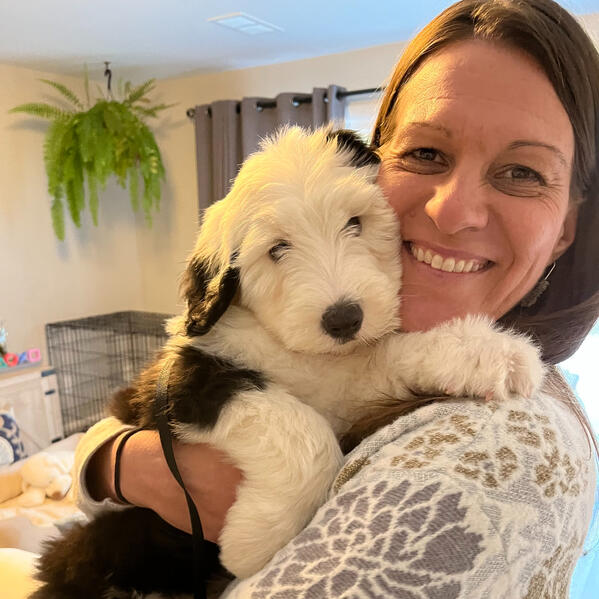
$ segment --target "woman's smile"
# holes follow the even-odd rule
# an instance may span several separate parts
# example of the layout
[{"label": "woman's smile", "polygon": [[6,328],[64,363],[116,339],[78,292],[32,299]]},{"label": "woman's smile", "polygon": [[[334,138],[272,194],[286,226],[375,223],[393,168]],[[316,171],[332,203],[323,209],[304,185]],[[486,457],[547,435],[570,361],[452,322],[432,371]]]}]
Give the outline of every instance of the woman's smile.
[{"label": "woman's smile", "polygon": [[492,261],[461,251],[451,249],[441,248],[425,242],[404,240],[404,246],[408,251],[412,259],[421,264],[438,273],[470,274],[480,272],[492,266]]}]

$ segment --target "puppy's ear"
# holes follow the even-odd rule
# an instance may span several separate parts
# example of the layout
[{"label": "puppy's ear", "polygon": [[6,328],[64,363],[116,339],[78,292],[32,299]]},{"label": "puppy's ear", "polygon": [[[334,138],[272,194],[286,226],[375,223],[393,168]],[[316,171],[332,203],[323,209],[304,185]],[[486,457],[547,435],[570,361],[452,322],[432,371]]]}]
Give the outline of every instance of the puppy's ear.
[{"label": "puppy's ear", "polygon": [[341,129],[336,131],[332,131],[327,134],[327,141],[335,140],[337,144],[337,151],[345,154],[348,158],[348,165],[358,168],[368,166],[378,166],[380,162],[380,158],[373,149],[360,138],[356,132],[345,129]]},{"label": "puppy's ear", "polygon": [[193,257],[186,270],[182,284],[182,293],[187,302],[187,310],[185,316],[185,328],[188,336],[198,336],[206,334],[224,313],[231,303],[239,287],[239,268],[231,265],[219,272],[212,271],[206,262]]}]

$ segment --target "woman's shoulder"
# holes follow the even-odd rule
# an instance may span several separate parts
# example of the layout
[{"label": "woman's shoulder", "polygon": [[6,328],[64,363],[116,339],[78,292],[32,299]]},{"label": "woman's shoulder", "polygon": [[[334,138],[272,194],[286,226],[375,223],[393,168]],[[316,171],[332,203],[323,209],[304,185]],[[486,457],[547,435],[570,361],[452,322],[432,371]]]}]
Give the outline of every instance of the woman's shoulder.
[{"label": "woman's shoulder", "polygon": [[485,489],[496,490],[511,488],[520,477],[524,477],[546,498],[562,495],[577,497],[593,483],[594,467],[592,446],[583,427],[572,408],[561,398],[554,394],[543,392],[531,399],[515,398],[504,401],[489,401],[461,398],[443,400],[427,405],[399,418],[366,439],[348,455],[345,466],[335,481],[335,492],[367,465],[400,469],[403,474],[437,470]]}]

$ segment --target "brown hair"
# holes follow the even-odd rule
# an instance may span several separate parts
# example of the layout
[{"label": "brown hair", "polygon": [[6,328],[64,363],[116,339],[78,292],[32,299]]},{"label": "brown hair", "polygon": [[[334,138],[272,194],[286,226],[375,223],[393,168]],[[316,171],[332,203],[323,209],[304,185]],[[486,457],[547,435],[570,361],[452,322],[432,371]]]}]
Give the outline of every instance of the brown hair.
[{"label": "brown hair", "polygon": [[[552,84],[568,115],[573,128],[575,145],[570,201],[578,205],[577,233],[573,244],[557,262],[549,280],[549,287],[535,304],[527,309],[518,305],[499,320],[501,324],[529,334],[541,346],[545,363],[555,364],[569,357],[576,351],[599,316],[599,182],[598,161],[599,153],[599,56],[592,42],[574,18],[553,0],[462,0],[445,10],[425,27],[408,45],[396,66],[384,95],[374,129],[372,144],[377,149],[392,138],[396,121],[397,99],[402,88],[427,57],[458,41],[477,39],[502,43],[526,53],[539,64]],[[376,414],[370,414],[355,424],[344,440],[346,449],[377,428],[432,399],[422,398],[400,405],[382,406]],[[570,394],[562,392],[559,396],[570,405],[596,443],[589,424],[580,407]]]}]

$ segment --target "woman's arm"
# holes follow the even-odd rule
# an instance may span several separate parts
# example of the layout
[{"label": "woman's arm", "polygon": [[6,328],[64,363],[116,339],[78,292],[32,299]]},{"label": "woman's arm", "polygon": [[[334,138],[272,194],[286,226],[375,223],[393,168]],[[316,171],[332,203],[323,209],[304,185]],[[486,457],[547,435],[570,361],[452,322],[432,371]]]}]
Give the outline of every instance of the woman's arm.
[{"label": "woman's arm", "polygon": [[124,509],[114,499],[114,494],[109,481],[109,462],[112,441],[122,433],[128,431],[131,427],[124,424],[114,417],[108,417],[97,423],[88,430],[79,442],[75,450],[74,473],[74,480],[73,484],[75,499],[78,506],[87,516],[92,517],[107,509]]},{"label": "woman's arm", "polygon": [[[121,455],[121,487],[123,496],[134,505],[151,509],[172,525],[187,532],[191,532],[187,503],[183,492],[170,472],[162,451],[158,433],[154,431],[140,431],[128,439]],[[217,542],[228,510],[235,500],[237,486],[242,478],[241,471],[228,462],[224,453],[206,444],[187,444],[174,442],[174,454],[182,477],[199,513],[205,538],[210,541]]]},{"label": "woman's arm", "polygon": [[[142,430],[132,435],[125,443],[121,456],[120,486],[122,494],[131,504],[152,509],[165,520],[178,528],[190,532],[190,524],[185,496],[170,472],[163,455],[157,431]],[[194,499],[202,522],[205,538],[217,542],[227,512],[235,499],[237,486],[242,478],[241,472],[227,461],[225,454],[208,445],[202,444],[190,445],[175,442],[174,449],[177,463],[188,490]],[[120,438],[130,429],[114,418],[108,418],[89,430],[80,444],[76,461],[77,478],[79,482],[78,503],[83,510],[92,515],[103,509],[122,509],[122,505],[117,502],[114,486],[114,468],[116,451]]]}]

